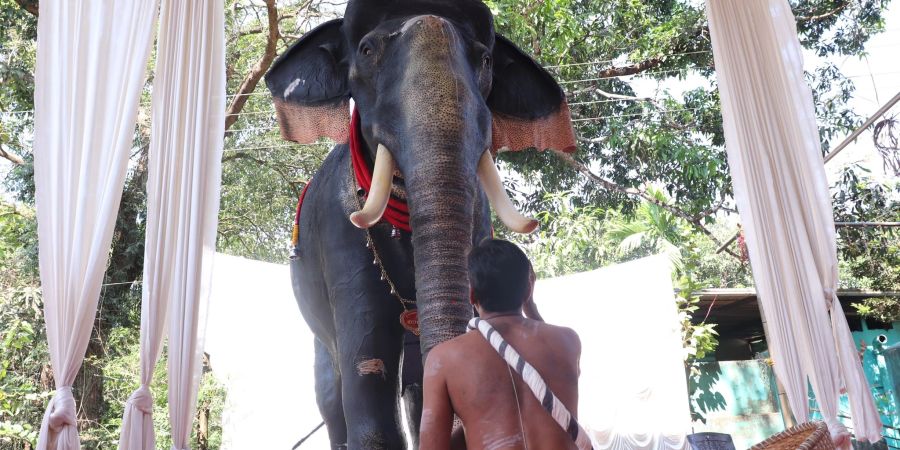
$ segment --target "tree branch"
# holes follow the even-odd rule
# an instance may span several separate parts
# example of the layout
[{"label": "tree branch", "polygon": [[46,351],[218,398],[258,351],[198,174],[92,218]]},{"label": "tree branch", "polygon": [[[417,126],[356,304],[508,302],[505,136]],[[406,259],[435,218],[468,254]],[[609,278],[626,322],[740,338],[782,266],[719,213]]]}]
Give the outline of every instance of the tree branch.
[{"label": "tree branch", "polygon": [[0,146],[0,156],[12,162],[17,165],[24,165],[25,163],[24,159],[20,156],[9,152],[2,147],[4,146]]},{"label": "tree branch", "polygon": [[[259,34],[267,31],[267,28],[260,27],[256,27],[248,30],[242,31],[237,34],[240,36],[245,36],[255,34]],[[278,23],[286,19],[295,17],[295,14],[291,13],[282,15],[278,19]]]},{"label": "tree branch", "polygon": [[[677,207],[659,200],[641,190],[633,188],[627,188],[605,179],[594,173],[587,167],[576,160],[570,155],[566,153],[553,151],[553,153],[560,159],[575,170],[585,175],[594,182],[601,185],[606,189],[618,192],[641,199],[654,204],[670,212],[676,216],[688,222],[712,240],[717,246],[721,246],[721,241],[707,228],[703,225],[701,221],[705,216],[701,215],[692,215]],[[740,261],[743,261],[741,257],[730,250],[726,248],[726,252]],[[711,212],[717,209],[711,208]]]},{"label": "tree branch", "polygon": [[260,80],[269,68],[274,60],[276,55],[276,49],[280,34],[278,26],[279,19],[275,0],[265,0],[265,4],[268,18],[268,35],[265,49],[262,57],[246,76],[238,89],[232,102],[229,106],[226,112],[225,130],[227,131],[238,119],[238,114],[244,107],[248,99],[248,94],[255,90]]},{"label": "tree branch", "polygon": [[796,20],[799,22],[816,22],[824,20],[835,16],[839,14],[849,5],[851,0],[843,0],[838,6],[833,9],[828,11],[821,14],[809,16],[796,16]]},{"label": "tree branch", "polygon": [[18,5],[23,9],[29,13],[35,16],[39,16],[39,4],[37,0],[15,0]]}]

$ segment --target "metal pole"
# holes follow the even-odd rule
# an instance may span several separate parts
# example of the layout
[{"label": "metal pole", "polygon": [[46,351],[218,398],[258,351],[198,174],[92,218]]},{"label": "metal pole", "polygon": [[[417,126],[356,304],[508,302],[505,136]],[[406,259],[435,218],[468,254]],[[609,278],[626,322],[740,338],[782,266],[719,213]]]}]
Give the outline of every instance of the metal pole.
[{"label": "metal pole", "polygon": [[[776,386],[778,394],[779,403],[786,430],[796,425],[796,421],[787,399],[786,392],[780,380],[776,374]],[[757,293],[757,303],[760,313],[765,338],[768,348],[770,340],[767,322],[765,316],[762,304],[759,300],[759,297]]]},{"label": "metal pole", "polygon": [[900,91],[894,97],[883,106],[861,126],[854,131],[854,132],[831,151],[824,159],[824,164],[829,161],[853,141],[879,118],[898,102],[900,102]]}]

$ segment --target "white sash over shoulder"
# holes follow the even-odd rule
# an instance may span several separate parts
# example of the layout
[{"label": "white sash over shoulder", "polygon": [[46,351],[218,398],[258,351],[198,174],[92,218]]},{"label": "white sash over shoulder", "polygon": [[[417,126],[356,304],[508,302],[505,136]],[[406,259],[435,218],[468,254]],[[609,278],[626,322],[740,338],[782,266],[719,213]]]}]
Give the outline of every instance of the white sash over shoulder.
[{"label": "white sash over shoulder", "polygon": [[517,351],[507,343],[503,337],[486,321],[476,317],[469,322],[468,327],[471,331],[476,329],[487,339],[490,344],[507,363],[511,367],[520,375],[544,408],[553,418],[570,436],[579,450],[589,450],[593,448],[590,439],[585,431],[578,423],[565,406],[549,388],[537,370],[523,359]]}]

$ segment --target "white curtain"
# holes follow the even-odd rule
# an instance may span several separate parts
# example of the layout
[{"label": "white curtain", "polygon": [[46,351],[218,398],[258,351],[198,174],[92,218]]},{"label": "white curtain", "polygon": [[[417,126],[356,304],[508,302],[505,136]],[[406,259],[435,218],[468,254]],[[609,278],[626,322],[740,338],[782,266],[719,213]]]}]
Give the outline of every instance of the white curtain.
[{"label": "white curtain", "polygon": [[849,448],[848,430],[836,419],[842,392],[848,395],[857,439],[873,441],[880,439],[881,424],[843,312],[835,294],[837,283],[837,257],[832,208],[823,163],[811,91],[804,79],[801,51],[794,18],[787,0],[706,0],[720,93],[727,152],[757,290],[769,325],[770,348],[775,362],[774,370],[785,387],[791,407],[799,422],[808,419],[807,380],[811,383],[821,412],[838,447]]},{"label": "white curtain", "polygon": [[[208,257],[203,251],[204,227],[211,224],[214,233],[218,201],[217,190],[218,170],[199,167],[211,163],[204,153],[216,154],[222,149],[214,143],[221,140],[222,125],[209,128],[206,105],[223,103],[222,89],[214,78],[215,55],[196,60],[201,64],[192,67],[196,53],[190,53],[191,45],[199,45],[198,50],[203,49],[204,29],[196,29],[184,12],[165,1],[154,85],[151,138],[148,163],[147,212],[141,318],[140,386],[126,402],[119,445],[119,450],[154,450],[156,446],[152,415],[153,399],[149,388],[161,350],[170,299],[183,309],[186,305],[191,312],[174,317],[172,326],[190,329],[196,326],[197,316],[192,312],[198,297],[186,283],[197,283],[203,259]],[[183,421],[182,411],[191,411],[192,397],[185,397],[179,392],[177,421]],[[182,337],[182,345],[187,354],[176,355],[178,362],[196,359],[196,351]],[[187,371],[190,377],[185,387],[183,379],[179,379],[179,389],[195,390],[192,376],[198,365],[178,368]],[[209,221],[204,211],[212,213],[213,221]],[[215,204],[215,212],[203,207]],[[207,185],[214,179],[217,186]],[[213,110],[212,117],[219,117]]]},{"label": "white curtain", "polygon": [[[153,138],[158,140],[152,148],[158,152],[150,154],[152,190],[149,216],[158,222],[154,236],[148,234],[147,251],[155,253],[150,279],[160,284],[149,294],[169,301],[168,340],[169,411],[174,450],[188,450],[202,366],[202,344],[205,309],[210,289],[218,215],[225,112],[224,3],[219,0],[163,0],[161,4],[158,50],[154,90]],[[148,346],[141,355],[148,360],[157,354]],[[162,324],[153,323],[154,330]]]},{"label": "white curtain", "polygon": [[57,390],[47,407],[40,429],[37,449],[78,449],[80,445],[76,424],[76,410],[71,386],[82,364],[94,320],[134,134],[138,101],[145,79],[146,64],[152,42],[158,3],[150,1],[41,0],[40,6],[35,84],[35,118],[34,163],[38,225],[40,270],[48,344]]}]

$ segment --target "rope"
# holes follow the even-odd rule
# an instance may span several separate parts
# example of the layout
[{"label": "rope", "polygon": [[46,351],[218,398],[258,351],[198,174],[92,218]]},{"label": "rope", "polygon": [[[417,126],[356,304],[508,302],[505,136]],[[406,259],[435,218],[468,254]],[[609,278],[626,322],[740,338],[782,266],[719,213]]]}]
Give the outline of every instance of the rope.
[{"label": "rope", "polygon": [[291,448],[291,450],[295,450],[307,440],[317,431],[325,425],[325,421],[322,421],[319,425],[315,427],[315,428],[299,441]]}]

